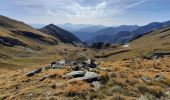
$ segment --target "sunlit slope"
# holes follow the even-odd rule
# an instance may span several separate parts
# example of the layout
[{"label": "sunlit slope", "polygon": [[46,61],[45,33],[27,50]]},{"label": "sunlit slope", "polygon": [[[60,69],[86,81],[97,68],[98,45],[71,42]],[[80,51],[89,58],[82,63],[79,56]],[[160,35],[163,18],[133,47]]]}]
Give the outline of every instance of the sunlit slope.
[{"label": "sunlit slope", "polygon": [[148,33],[145,35],[139,38],[138,38],[130,43],[130,46],[135,50],[146,51],[151,50],[149,51],[153,50],[157,50],[170,51],[170,27],[166,28],[159,29],[155,31]]},{"label": "sunlit slope", "polygon": [[33,49],[37,49],[47,45],[53,45],[57,44],[59,40],[58,40],[55,38],[49,35],[47,35],[37,30],[26,24],[22,22],[18,21],[2,16],[0,16],[0,39],[1,39],[0,43],[7,46],[13,46],[17,45],[22,46],[29,47]]}]

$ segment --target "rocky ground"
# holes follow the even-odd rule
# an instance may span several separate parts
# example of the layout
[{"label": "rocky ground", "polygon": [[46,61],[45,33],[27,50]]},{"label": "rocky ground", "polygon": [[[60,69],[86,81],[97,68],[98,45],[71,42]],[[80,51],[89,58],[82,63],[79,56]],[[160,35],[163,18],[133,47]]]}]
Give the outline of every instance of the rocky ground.
[{"label": "rocky ground", "polygon": [[66,100],[64,99],[73,100],[87,99],[92,100],[98,99],[119,100],[170,100],[170,57],[165,57],[163,58],[155,59],[151,59],[137,58],[120,61],[110,62],[112,61],[102,61],[98,62],[91,59],[80,59],[76,61],[72,60],[65,60],[65,59],[53,62],[50,64],[37,68],[28,68],[16,71],[4,72],[7,73],[0,76],[0,100],[6,99],[13,100],[32,100],[36,99],[41,100]]}]

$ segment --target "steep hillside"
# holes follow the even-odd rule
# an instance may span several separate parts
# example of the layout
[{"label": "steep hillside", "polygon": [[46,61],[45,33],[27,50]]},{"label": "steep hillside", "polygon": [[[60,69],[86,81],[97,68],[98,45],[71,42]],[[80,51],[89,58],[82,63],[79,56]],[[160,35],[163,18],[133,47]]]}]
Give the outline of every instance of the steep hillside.
[{"label": "steep hillside", "polygon": [[168,28],[162,28],[158,30],[156,30],[152,32],[150,32],[146,34],[145,35],[138,38],[131,42],[130,45],[132,47],[135,49],[138,49],[136,50],[140,49],[141,51],[145,49],[146,50],[152,50],[156,49],[161,50],[170,50],[170,27],[166,27]]},{"label": "steep hillside", "polygon": [[[64,56],[68,54],[64,52],[74,49],[76,47],[72,46],[74,45],[66,44],[60,40],[60,38],[55,37],[50,34],[50,35],[44,33],[37,30],[22,22],[11,19],[4,16],[0,16],[0,69],[17,69],[22,67],[39,66],[43,64],[48,63],[61,57],[66,57]],[[76,42],[79,41],[76,37],[77,40],[75,40]],[[72,34],[71,36],[69,35],[72,39]]]},{"label": "steep hillside", "polygon": [[37,30],[22,22],[11,19],[4,16],[0,16],[0,44],[2,44],[6,46],[17,46],[15,45],[27,47],[34,49],[38,49],[44,46],[49,45],[54,45],[58,43],[57,39],[49,35],[47,35]]},{"label": "steep hillside", "polygon": [[66,43],[73,43],[71,44],[76,43],[81,43],[81,39],[80,41],[79,38],[78,38],[71,33],[54,25],[55,24],[50,24],[46,26],[39,30],[42,32],[48,35],[54,36],[55,37],[61,41],[61,42]]}]

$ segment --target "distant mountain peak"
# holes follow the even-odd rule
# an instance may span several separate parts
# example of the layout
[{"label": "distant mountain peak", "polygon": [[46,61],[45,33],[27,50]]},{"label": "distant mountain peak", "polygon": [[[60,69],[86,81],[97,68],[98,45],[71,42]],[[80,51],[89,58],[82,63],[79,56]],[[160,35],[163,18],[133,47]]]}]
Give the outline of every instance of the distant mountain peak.
[{"label": "distant mountain peak", "polygon": [[46,26],[44,27],[49,28],[59,28],[54,24],[52,23]]},{"label": "distant mountain peak", "polygon": [[46,26],[57,26],[52,23]]},{"label": "distant mountain peak", "polygon": [[55,37],[61,41],[61,42],[66,43],[71,43],[72,44],[77,43],[81,43],[80,39],[75,36],[70,32],[59,27],[53,24],[50,24],[40,29],[40,31],[46,34],[51,35]]}]

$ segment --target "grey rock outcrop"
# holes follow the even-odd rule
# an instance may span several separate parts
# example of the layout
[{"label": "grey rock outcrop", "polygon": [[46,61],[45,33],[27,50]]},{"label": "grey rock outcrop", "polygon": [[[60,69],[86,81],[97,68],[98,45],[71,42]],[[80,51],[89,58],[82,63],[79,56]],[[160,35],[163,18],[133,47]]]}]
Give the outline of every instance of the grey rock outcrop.
[{"label": "grey rock outcrop", "polygon": [[35,75],[36,74],[40,73],[42,70],[42,68],[37,68],[39,69],[36,69],[32,71],[25,74],[25,76],[26,76],[30,77]]},{"label": "grey rock outcrop", "polygon": [[91,83],[91,82],[100,80],[100,75],[94,72],[86,72],[83,77],[74,78],[70,80],[69,81],[69,82],[78,80],[85,81]]},{"label": "grey rock outcrop", "polygon": [[83,77],[85,73],[84,71],[73,71],[65,75],[68,77],[75,77],[73,78],[79,77]]}]

